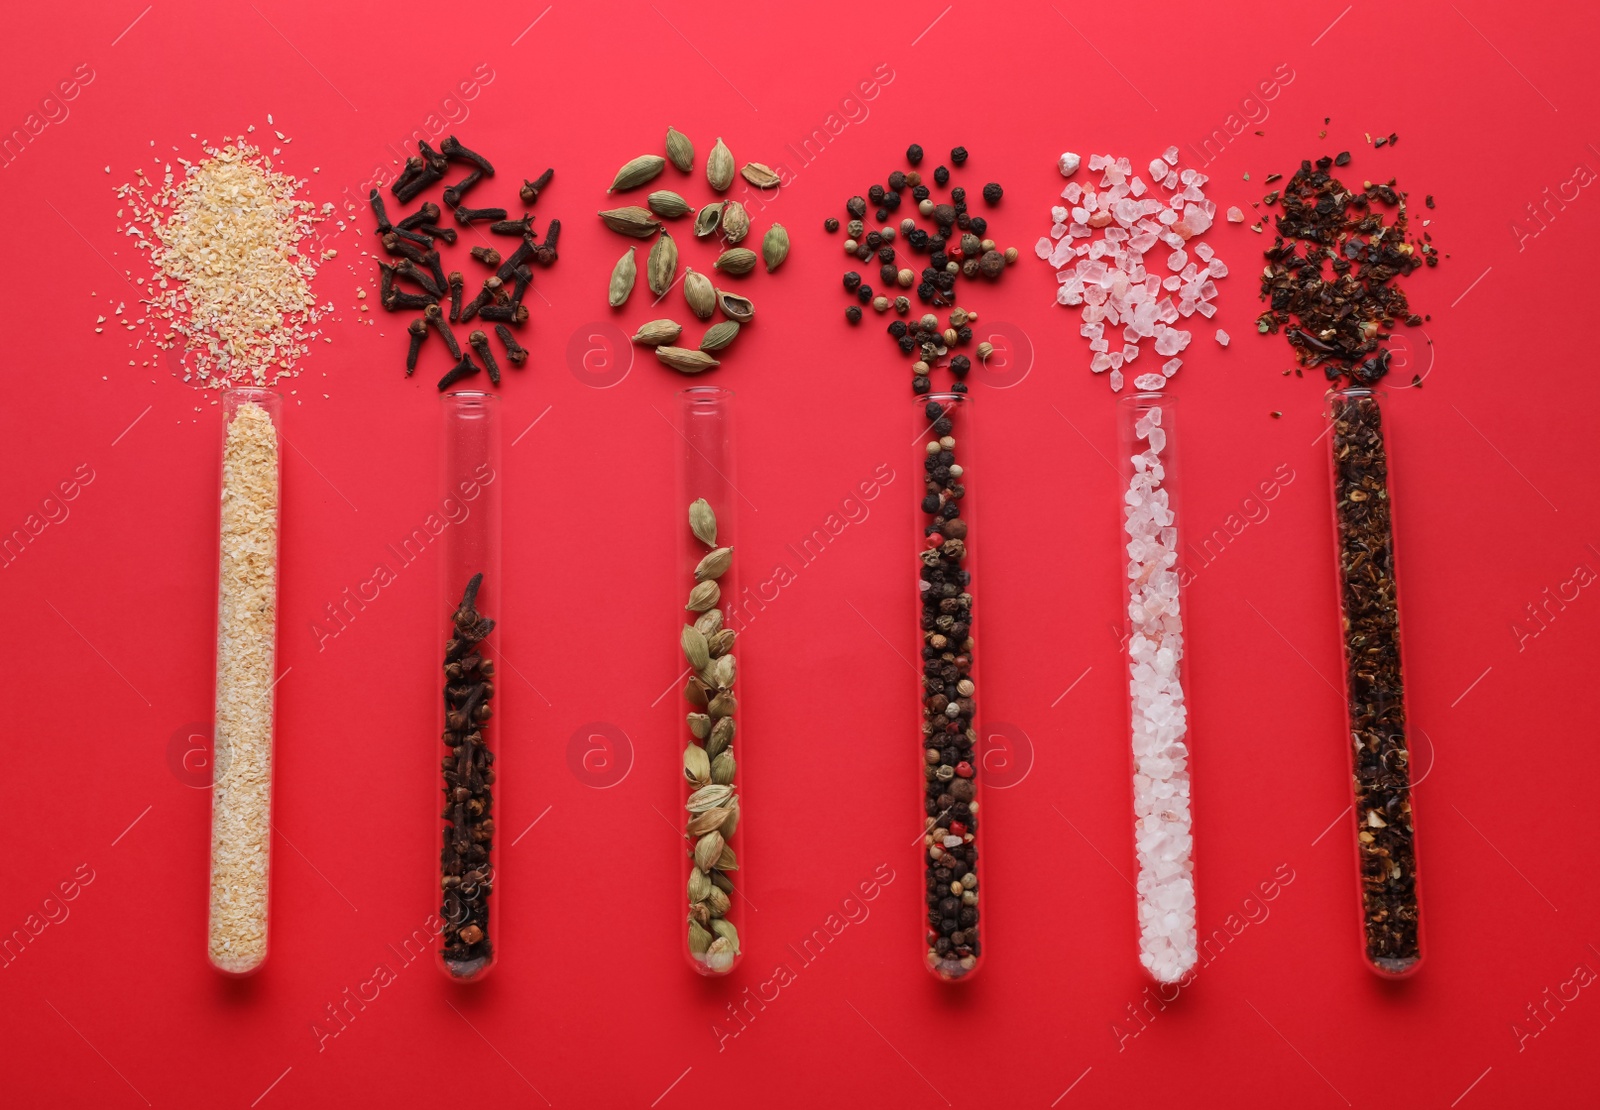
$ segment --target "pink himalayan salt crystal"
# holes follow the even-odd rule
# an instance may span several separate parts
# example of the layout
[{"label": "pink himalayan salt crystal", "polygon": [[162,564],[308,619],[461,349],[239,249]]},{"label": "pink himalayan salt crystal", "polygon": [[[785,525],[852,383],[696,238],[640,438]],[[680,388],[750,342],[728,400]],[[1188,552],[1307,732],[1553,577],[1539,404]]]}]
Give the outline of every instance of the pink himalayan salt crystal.
[{"label": "pink himalayan salt crystal", "polygon": [[1234,223],[1241,223],[1245,220],[1241,209],[1234,205],[1227,210],[1227,221]]}]

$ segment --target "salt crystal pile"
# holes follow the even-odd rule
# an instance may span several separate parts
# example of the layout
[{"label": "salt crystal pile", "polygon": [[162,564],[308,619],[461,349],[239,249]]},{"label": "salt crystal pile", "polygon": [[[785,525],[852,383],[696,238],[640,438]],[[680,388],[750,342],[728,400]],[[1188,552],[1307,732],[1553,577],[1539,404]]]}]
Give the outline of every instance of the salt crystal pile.
[{"label": "salt crystal pile", "polygon": [[1180,676],[1183,642],[1177,564],[1177,529],[1164,481],[1166,473],[1160,456],[1168,441],[1159,405],[1144,410],[1135,423],[1135,437],[1147,447],[1131,458],[1133,469],[1125,497],[1129,631],[1128,650],[1138,874],[1137,889],[1141,963],[1160,983],[1175,982],[1193,967],[1197,958],[1196,902],[1191,859],[1192,846],[1186,710]]},{"label": "salt crystal pile", "polygon": [[[1190,331],[1172,325],[1197,313],[1208,319],[1215,314],[1216,280],[1227,276],[1228,269],[1207,244],[1198,241],[1212,225],[1217,206],[1202,193],[1209,177],[1192,168],[1178,169],[1179,151],[1174,145],[1148,165],[1150,183],[1135,173],[1129,159],[1093,154],[1086,160],[1089,171],[1102,173],[1098,185],[1070,181],[1060,195],[1067,204],[1053,207],[1051,234],[1038,240],[1035,253],[1057,269],[1058,304],[1082,307],[1080,333],[1089,340],[1092,372],[1111,371],[1112,390],[1121,390],[1124,366],[1138,358],[1142,340],[1153,339],[1156,354],[1171,359],[1160,375],[1144,374],[1134,379],[1137,389],[1161,388],[1182,362],[1175,358],[1190,343]],[[1155,272],[1146,271],[1147,255]]]}]

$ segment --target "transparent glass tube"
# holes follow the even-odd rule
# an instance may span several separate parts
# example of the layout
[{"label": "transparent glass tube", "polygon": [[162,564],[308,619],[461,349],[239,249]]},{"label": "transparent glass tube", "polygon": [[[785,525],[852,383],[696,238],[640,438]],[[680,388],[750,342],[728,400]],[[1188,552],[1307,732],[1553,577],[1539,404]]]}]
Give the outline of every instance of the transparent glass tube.
[{"label": "transparent glass tube", "polygon": [[1160,393],[1135,393],[1121,399],[1118,406],[1123,499],[1121,540],[1125,554],[1124,596],[1137,871],[1136,891],[1140,963],[1158,983],[1176,983],[1192,969],[1197,959],[1196,893],[1193,873],[1189,722],[1182,678],[1186,634],[1181,581],[1177,565],[1180,543],[1175,455],[1177,418],[1174,398]]},{"label": "transparent glass tube", "polygon": [[1420,911],[1388,461],[1379,395],[1366,388],[1349,388],[1328,394],[1338,591],[1343,639],[1342,657],[1354,803],[1354,827],[1361,888],[1360,907],[1366,961],[1373,970],[1388,977],[1414,973],[1423,958]]},{"label": "transparent glass tube", "polygon": [[707,976],[723,976],[738,964],[746,944],[744,900],[733,880],[742,847],[742,802],[735,751],[744,752],[744,741],[733,723],[738,714],[736,647],[745,626],[739,604],[738,487],[734,485],[733,391],[715,387],[698,387],[678,391],[678,496],[675,508],[680,596],[680,663],[685,669],[686,735],[683,744],[683,887],[688,898],[688,920],[683,928],[683,952],[693,968]]},{"label": "transparent glass tube", "polygon": [[923,474],[924,484],[917,520],[920,679],[919,686],[920,745],[922,750],[925,879],[924,962],[941,981],[961,980],[977,969],[981,961],[978,831],[981,796],[976,712],[977,680],[973,594],[972,398],[965,393],[937,393],[914,398],[914,472]]},{"label": "transparent glass tube", "polygon": [[682,762],[684,833],[682,880],[687,899],[684,952],[694,970],[706,975],[725,975],[738,964],[746,944],[744,900],[734,882],[742,849],[742,794],[738,787],[736,752],[744,752],[742,732],[736,735],[737,697],[736,647],[745,627],[739,606],[738,501],[731,390],[697,386],[679,392],[678,496],[674,512],[679,551],[680,665],[685,667],[686,730]]},{"label": "transparent glass tube", "polygon": [[267,389],[244,388],[227,391],[222,398],[222,427],[218,611],[216,667],[208,957],[220,971],[243,976],[258,970],[268,954],[268,937],[278,601],[282,466],[281,397]]},{"label": "transparent glass tube", "polygon": [[500,684],[495,681],[503,598],[501,563],[501,435],[499,398],[486,392],[464,391],[441,395],[441,514],[448,523],[441,536],[440,609],[444,655],[440,709],[442,804],[434,820],[441,836],[435,897],[439,899],[442,926],[437,951],[440,968],[454,980],[474,980],[489,972],[497,959],[500,936],[494,788],[497,772],[493,716],[502,711]]}]

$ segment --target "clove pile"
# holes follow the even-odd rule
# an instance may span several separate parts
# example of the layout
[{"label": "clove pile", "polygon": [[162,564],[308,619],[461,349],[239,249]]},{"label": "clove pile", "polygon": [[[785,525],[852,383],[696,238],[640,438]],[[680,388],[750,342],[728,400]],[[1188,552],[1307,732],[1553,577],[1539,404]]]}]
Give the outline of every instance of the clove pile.
[{"label": "clove pile", "polygon": [[494,756],[485,739],[485,725],[492,715],[494,665],[480,646],[496,624],[476,610],[476,599],[484,578],[480,572],[467,583],[460,605],[452,616],[453,634],[446,644],[444,667],[445,726],[442,740],[448,751],[441,762],[445,808],[440,872],[443,930],[440,936],[445,967],[456,978],[474,978],[492,962],[488,901],[495,880],[490,858],[494,828],[492,796]]},{"label": "clove pile", "polygon": [[[454,364],[438,383],[440,391],[485,369],[494,385],[500,384],[501,370],[485,329],[473,329],[468,338],[469,352],[464,352],[450,325],[479,319],[493,328],[506,357],[516,368],[524,365],[529,354],[512,332],[525,326],[530,315],[522,300],[533,280],[532,265],[552,266],[557,259],[561,221],[552,218],[540,243],[531,212],[513,220],[505,207],[471,208],[464,203],[467,193],[496,172],[486,157],[463,146],[453,134],[442,141],[437,151],[424,140],[390,188],[396,199],[405,205],[445,178],[453,163],[467,168],[464,177],[442,189],[442,205],[426,200],[417,211],[391,222],[379,189],[373,189],[369,197],[382,247],[395,261],[379,261],[380,300],[386,311],[422,311],[408,326],[407,376],[415,371],[420,353],[431,332],[436,332]],[[447,208],[456,224],[485,240],[469,250],[470,260],[490,271],[473,297],[467,300],[467,279],[460,269],[446,272],[436,240],[455,247],[461,233],[438,222]],[[518,197],[530,209],[554,176],[549,168],[536,179],[524,181]],[[484,226],[489,234],[520,240],[507,254],[484,238]]]}]

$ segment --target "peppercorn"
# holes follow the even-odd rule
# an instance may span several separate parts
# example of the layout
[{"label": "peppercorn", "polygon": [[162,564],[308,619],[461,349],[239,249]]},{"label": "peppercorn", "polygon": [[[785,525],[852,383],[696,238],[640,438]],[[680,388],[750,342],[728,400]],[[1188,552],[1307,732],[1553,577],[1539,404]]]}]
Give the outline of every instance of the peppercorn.
[{"label": "peppercorn", "polygon": [[960,229],[964,231],[970,228],[972,223],[972,218],[963,210],[956,215],[956,226]]},{"label": "peppercorn", "polygon": [[951,191],[951,198],[953,203],[960,205],[965,204],[966,194],[964,187],[956,186]]},{"label": "peppercorn", "polygon": [[862,284],[857,288],[856,293],[858,299],[862,304],[870,303],[874,295],[872,288],[868,285]]},{"label": "peppercorn", "polygon": [[920,252],[927,249],[930,239],[928,232],[920,228],[915,228],[907,233],[907,238],[913,249]]},{"label": "peppercorn", "polygon": [[825,230],[830,233],[836,233],[840,226],[840,222],[837,218],[829,217],[824,222]]},{"label": "peppercorn", "polygon": [[913,379],[912,387],[915,394],[922,395],[929,393],[931,390],[931,383],[929,378],[925,377],[917,377]]},{"label": "peppercorn", "polygon": [[884,187],[879,184],[874,184],[869,188],[868,197],[871,202],[876,205],[881,205],[885,192]]},{"label": "peppercorn", "polygon": [[864,224],[858,218],[850,221],[846,228],[847,233],[850,238],[854,240],[859,240],[863,237],[865,230]]},{"label": "peppercorn", "polygon": [[877,221],[881,223],[885,221],[889,218],[889,214],[887,208],[879,207],[874,214]]},{"label": "peppercorn", "polygon": [[934,174],[934,179],[937,185],[942,187],[948,183],[950,175],[949,169],[942,165],[935,169]]},{"label": "peppercorn", "polygon": [[846,205],[847,210],[850,215],[856,218],[862,218],[865,214],[867,206],[864,198],[858,195],[850,197]]},{"label": "peppercorn", "polygon": [[925,302],[932,301],[936,291],[931,282],[925,281],[918,285],[917,292],[919,298]]},{"label": "peppercorn", "polygon": [[886,194],[883,203],[883,208],[891,212],[898,209],[902,201],[901,196],[899,192],[891,192]]},{"label": "peppercorn", "polygon": [[[953,422],[946,416],[942,416],[934,421],[933,430],[942,437],[951,433],[953,429]],[[957,512],[951,512],[946,515],[954,516]],[[955,509],[954,504],[950,508]],[[954,759],[946,761],[954,762]]]},{"label": "peppercorn", "polygon": [[905,335],[907,331],[907,327],[905,323],[901,321],[894,321],[888,325],[887,329],[890,335],[897,339]]},{"label": "peppercorn", "polygon": [[998,278],[1005,268],[1005,257],[997,251],[991,250],[984,253],[980,261],[980,268],[984,276],[991,279]]},{"label": "peppercorn", "polygon": [[930,190],[925,186],[919,185],[912,189],[913,198],[920,203],[922,201],[928,200],[931,195]]},{"label": "peppercorn", "polygon": [[897,343],[903,353],[909,354],[913,351],[916,345],[914,338],[908,334],[897,339]]},{"label": "peppercorn", "polygon": [[922,509],[924,513],[932,514],[940,510],[940,498],[935,494],[929,494],[922,503]]},{"label": "peppercorn", "polygon": [[847,292],[853,292],[861,283],[862,279],[860,274],[854,271],[850,271],[843,275],[843,284]]},{"label": "peppercorn", "polygon": [[884,263],[880,268],[880,278],[885,285],[890,285],[895,283],[898,279],[898,271],[892,262]]},{"label": "peppercorn", "polygon": [[935,220],[946,229],[955,222],[958,214],[953,206],[945,204],[935,206],[934,216]]},{"label": "peppercorn", "polygon": [[846,318],[850,324],[858,324],[862,317],[862,311],[860,307],[856,305],[849,305],[845,311]]},{"label": "peppercorn", "polygon": [[973,332],[970,326],[965,326],[957,330],[958,342],[963,344],[968,343],[973,339]]},{"label": "peppercorn", "polygon": [[941,250],[933,254],[931,258],[931,265],[933,270],[944,270],[949,261],[949,256]]},{"label": "peppercorn", "polygon": [[886,246],[881,246],[878,250],[877,254],[880,261],[885,263],[894,261],[895,256],[894,248]]},{"label": "peppercorn", "polygon": [[964,146],[956,146],[950,153],[950,158],[953,163],[959,166],[964,164],[967,160],[968,156],[968,152]]},{"label": "peppercorn", "polygon": [[964,378],[970,370],[971,365],[970,360],[966,355],[956,355],[950,361],[950,369],[953,375],[958,378]]},{"label": "peppercorn", "polygon": [[996,204],[1001,200],[1003,193],[1002,187],[997,183],[992,182],[985,185],[983,189],[983,196],[985,201],[991,205]]},{"label": "peppercorn", "polygon": [[918,144],[911,144],[908,148],[906,154],[907,160],[913,165],[919,165],[923,158],[924,154],[923,149]]}]

